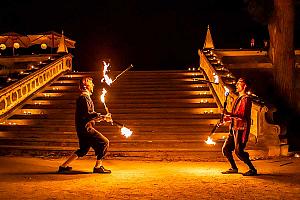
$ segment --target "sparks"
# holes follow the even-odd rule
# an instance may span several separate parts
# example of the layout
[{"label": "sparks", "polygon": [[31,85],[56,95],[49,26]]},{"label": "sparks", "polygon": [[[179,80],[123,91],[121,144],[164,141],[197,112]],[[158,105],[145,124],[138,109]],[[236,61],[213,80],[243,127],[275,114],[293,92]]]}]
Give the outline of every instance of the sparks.
[{"label": "sparks", "polygon": [[215,145],[217,143],[215,142],[214,142],[209,136],[205,142],[207,144],[211,145]]},{"label": "sparks", "polygon": [[129,129],[125,127],[122,127],[121,130],[121,134],[127,138],[131,136],[132,135],[132,131]]}]

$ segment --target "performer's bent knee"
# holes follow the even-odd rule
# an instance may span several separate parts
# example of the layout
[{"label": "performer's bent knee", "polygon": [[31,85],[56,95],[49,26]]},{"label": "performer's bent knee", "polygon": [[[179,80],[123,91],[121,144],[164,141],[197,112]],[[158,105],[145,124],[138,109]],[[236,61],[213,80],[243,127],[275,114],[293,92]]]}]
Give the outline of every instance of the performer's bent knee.
[{"label": "performer's bent knee", "polygon": [[75,150],[75,154],[79,157],[82,157],[86,155],[88,152],[88,151],[80,149],[79,148],[76,152]]}]

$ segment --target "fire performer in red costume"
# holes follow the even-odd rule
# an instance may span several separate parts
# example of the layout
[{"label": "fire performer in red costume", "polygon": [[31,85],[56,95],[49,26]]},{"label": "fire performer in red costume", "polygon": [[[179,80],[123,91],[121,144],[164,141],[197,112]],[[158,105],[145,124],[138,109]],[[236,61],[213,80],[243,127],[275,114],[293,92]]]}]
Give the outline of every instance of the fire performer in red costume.
[{"label": "fire performer in red costume", "polygon": [[79,149],[72,154],[59,168],[58,172],[61,173],[70,172],[72,169],[72,167],[68,166],[71,162],[75,160],[79,157],[82,157],[87,154],[91,146],[93,148],[97,157],[96,162],[93,173],[111,173],[111,171],[104,168],[102,164],[102,160],[106,154],[109,144],[109,140],[103,135],[94,128],[95,121],[99,121],[100,118],[101,121],[112,122],[111,114],[109,113],[103,117],[101,114],[94,111],[94,105],[92,99],[90,97],[93,91],[94,85],[91,77],[84,77],[80,82],[79,88],[82,92],[76,102],[76,106],[75,121],[77,134],[79,141]]},{"label": "fire performer in red costume", "polygon": [[251,99],[246,92],[249,90],[250,84],[245,78],[240,78],[236,85],[236,90],[239,94],[239,97],[235,101],[231,113],[225,109],[224,112],[225,116],[224,121],[230,121],[231,123],[230,128],[230,132],[223,146],[222,151],[224,156],[226,156],[232,167],[228,170],[221,173],[226,174],[231,174],[238,173],[238,169],[233,158],[232,152],[234,151],[238,158],[248,165],[249,169],[250,170],[242,174],[245,176],[252,176],[257,175],[257,171],[251,162],[249,158],[249,154],[244,151],[247,143],[250,131],[251,119],[251,108],[252,104]]}]

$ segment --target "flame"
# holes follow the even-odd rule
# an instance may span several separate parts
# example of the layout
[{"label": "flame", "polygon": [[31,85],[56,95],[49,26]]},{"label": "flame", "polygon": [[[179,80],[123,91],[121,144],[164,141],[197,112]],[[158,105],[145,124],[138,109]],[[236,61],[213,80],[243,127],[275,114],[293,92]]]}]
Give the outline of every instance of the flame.
[{"label": "flame", "polygon": [[224,92],[225,96],[228,96],[230,92],[230,91],[225,85],[224,90],[225,88],[225,94]]},{"label": "flame", "polygon": [[103,88],[101,98],[100,96],[101,102],[105,104],[105,96],[107,92],[105,88]]},{"label": "flame", "polygon": [[132,135],[132,131],[129,129],[125,127],[122,127],[121,130],[121,134],[127,138],[131,136]]},{"label": "flame", "polygon": [[108,69],[110,65],[110,64],[105,62],[104,60],[103,62],[104,66],[103,73],[103,77],[101,81],[103,81],[101,82],[105,81],[107,85],[111,85],[113,81],[111,80],[113,79],[109,78],[108,74],[107,76]]},{"label": "flame", "polygon": [[107,92],[105,88],[103,88],[102,93],[102,95],[100,97],[101,101],[104,105],[105,109],[107,112],[108,114],[108,109],[105,102],[105,96]]},{"label": "flame", "polygon": [[217,143],[215,142],[214,142],[209,136],[205,142],[207,144],[211,145],[215,145]]}]

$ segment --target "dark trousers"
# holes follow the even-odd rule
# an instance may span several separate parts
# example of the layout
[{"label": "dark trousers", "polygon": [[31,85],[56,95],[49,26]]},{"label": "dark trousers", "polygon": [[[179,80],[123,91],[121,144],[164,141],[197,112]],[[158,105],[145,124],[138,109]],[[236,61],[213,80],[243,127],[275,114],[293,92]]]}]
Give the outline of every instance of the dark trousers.
[{"label": "dark trousers", "polygon": [[238,158],[242,161],[249,166],[250,169],[255,169],[251,162],[249,158],[249,153],[244,151],[247,142],[242,143],[242,135],[243,131],[236,131],[230,130],[230,133],[223,146],[222,151],[224,156],[226,156],[226,157],[230,163],[232,168],[235,169],[237,169],[237,167],[233,158],[232,152],[234,151]]},{"label": "dark trousers", "polygon": [[78,131],[79,147],[79,148],[75,153],[78,157],[82,157],[87,154],[91,146],[93,148],[97,157],[97,160],[103,159],[107,152],[107,150],[109,146],[109,140],[103,135],[98,131],[92,127],[88,127],[87,129],[82,131]]}]

